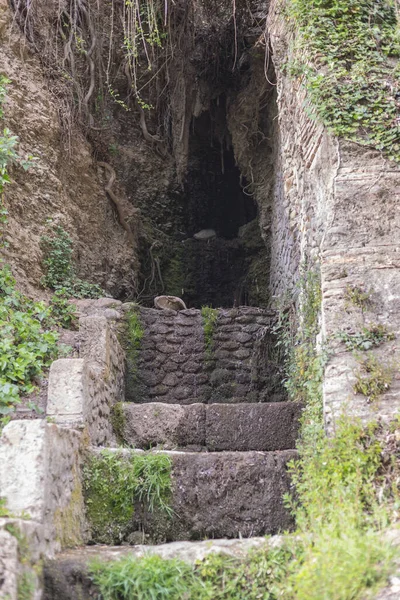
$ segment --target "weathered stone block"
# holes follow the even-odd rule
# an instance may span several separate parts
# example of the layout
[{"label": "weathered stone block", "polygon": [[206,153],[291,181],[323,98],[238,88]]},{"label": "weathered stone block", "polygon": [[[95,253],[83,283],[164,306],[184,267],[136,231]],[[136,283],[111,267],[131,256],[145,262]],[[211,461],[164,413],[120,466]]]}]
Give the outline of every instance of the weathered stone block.
[{"label": "weathered stone block", "polygon": [[124,433],[125,442],[137,448],[147,449],[159,445],[167,449],[190,446],[205,446],[205,404],[194,404],[185,406],[156,403],[151,403],[138,405],[126,403],[124,407],[125,422]]},{"label": "weathered stone block", "polygon": [[173,492],[171,504],[174,512],[172,518],[164,518],[159,514],[149,514],[145,523],[136,522],[134,526],[136,530],[142,527],[155,541],[191,540],[222,537],[235,538],[271,534],[290,529],[293,525],[292,517],[283,504],[283,494],[290,490],[290,482],[286,468],[287,462],[297,456],[295,451],[261,453],[257,452],[189,453],[171,453],[173,464]]},{"label": "weathered stone block", "polygon": [[83,425],[87,422],[89,399],[89,380],[88,365],[84,359],[59,359],[52,363],[49,376],[47,411],[47,415],[55,418],[57,423],[73,425]]},{"label": "weathered stone block", "polygon": [[234,450],[238,451],[245,450],[282,450],[294,448],[299,428],[299,419],[302,409],[302,405],[292,402],[282,402],[273,404],[264,403],[246,404],[215,404],[207,406],[206,417],[206,445],[208,450],[213,451]]},{"label": "weathered stone block", "polygon": [[0,441],[0,496],[4,497],[11,512],[15,514],[23,513],[42,525],[44,547],[48,553],[71,544],[75,545],[81,543],[84,539],[83,497],[79,476],[81,443],[82,435],[76,431],[61,427],[39,420],[12,421],[4,428]]}]

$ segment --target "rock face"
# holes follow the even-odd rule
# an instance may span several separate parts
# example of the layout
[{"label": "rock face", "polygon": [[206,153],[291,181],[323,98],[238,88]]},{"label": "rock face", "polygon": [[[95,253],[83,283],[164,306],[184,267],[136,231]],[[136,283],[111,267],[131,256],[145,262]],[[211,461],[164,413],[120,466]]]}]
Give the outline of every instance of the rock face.
[{"label": "rock face", "polygon": [[138,265],[134,248],[127,243],[124,231],[113,217],[113,208],[98,177],[96,167],[91,155],[91,148],[80,131],[75,128],[68,139],[60,121],[59,115],[66,117],[67,108],[60,106],[60,100],[51,94],[49,83],[44,76],[39,56],[30,50],[27,40],[12,28],[13,15],[6,0],[0,0],[0,72],[9,78],[2,128],[7,127],[20,138],[19,151],[24,157],[31,155],[35,156],[34,166],[27,171],[16,167],[12,169],[12,184],[6,187],[4,201],[9,214],[5,239],[9,245],[1,250],[6,260],[11,265],[20,287],[27,292],[37,295],[41,287],[39,283],[42,276],[42,252],[40,248],[40,237],[50,232],[45,220],[51,219],[53,224],[62,226],[71,236],[75,249],[75,259],[79,273],[83,277],[101,284],[117,295],[125,290],[134,288]]}]

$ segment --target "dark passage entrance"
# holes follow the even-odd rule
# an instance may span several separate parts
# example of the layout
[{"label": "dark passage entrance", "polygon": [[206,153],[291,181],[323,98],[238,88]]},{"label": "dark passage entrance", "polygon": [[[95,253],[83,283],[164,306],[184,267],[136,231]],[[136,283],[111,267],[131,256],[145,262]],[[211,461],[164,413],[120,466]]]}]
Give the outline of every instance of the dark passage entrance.
[{"label": "dark passage entrance", "polygon": [[[225,108],[226,98],[222,96],[213,102],[209,111],[203,113],[192,121],[189,149],[188,170],[183,197],[184,227],[188,236],[177,250],[177,259],[173,264],[176,282],[177,269],[181,270],[180,289],[173,290],[183,297],[188,306],[197,308],[206,305],[216,307],[228,307],[252,304],[248,293],[250,265],[257,253],[265,250],[258,227],[256,204],[251,196],[245,193],[246,184],[236,164],[226,120]],[[260,305],[259,298],[253,303]]]},{"label": "dark passage entrance", "polygon": [[216,106],[213,111],[208,111],[193,121],[190,145],[189,167],[185,192],[187,212],[187,231],[192,235],[203,229],[210,228],[216,231],[217,237],[227,239],[233,239],[238,237],[240,227],[256,218],[257,214],[257,207],[252,198],[244,193],[242,188],[240,172],[236,165],[233,150],[230,143],[230,136],[225,125],[225,113]]}]

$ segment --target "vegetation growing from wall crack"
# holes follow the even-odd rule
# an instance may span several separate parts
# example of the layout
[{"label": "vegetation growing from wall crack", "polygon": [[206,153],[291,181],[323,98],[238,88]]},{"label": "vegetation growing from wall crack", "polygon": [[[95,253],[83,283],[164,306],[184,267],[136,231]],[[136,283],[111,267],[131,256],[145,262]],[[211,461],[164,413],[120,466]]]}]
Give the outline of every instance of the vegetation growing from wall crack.
[{"label": "vegetation growing from wall crack", "polygon": [[61,226],[54,226],[50,234],[41,238],[41,245],[44,255],[43,263],[46,272],[42,280],[44,286],[56,292],[59,299],[71,297],[76,298],[100,298],[103,294],[103,290],[97,285],[85,281],[77,277],[72,261],[73,247],[72,241],[68,233]]},{"label": "vegetation growing from wall crack", "polygon": [[334,134],[383,151],[390,159],[400,160],[400,72],[398,62],[400,55],[400,40],[395,3],[389,0],[289,0],[287,13],[298,30],[294,62],[288,67],[293,76],[301,76],[305,83],[311,103],[320,119]]},{"label": "vegetation growing from wall crack", "polygon": [[205,350],[207,358],[211,358],[213,350],[213,338],[218,318],[218,310],[204,305],[201,309],[201,314],[203,321],[204,338],[205,346]]},{"label": "vegetation growing from wall crack", "polygon": [[159,509],[169,515],[171,511],[169,504],[171,493],[171,460],[167,455],[159,453],[153,454],[127,454],[105,450],[99,454],[91,456],[84,468],[84,491],[87,515],[90,522],[93,541],[100,543],[120,543],[131,530],[135,504],[142,504],[149,512]]}]

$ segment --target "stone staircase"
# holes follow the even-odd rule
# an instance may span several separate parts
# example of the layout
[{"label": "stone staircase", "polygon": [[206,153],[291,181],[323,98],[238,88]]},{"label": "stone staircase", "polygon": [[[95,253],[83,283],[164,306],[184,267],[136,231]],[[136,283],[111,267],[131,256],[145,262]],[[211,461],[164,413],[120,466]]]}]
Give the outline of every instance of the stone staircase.
[{"label": "stone staircase", "polygon": [[[161,544],[150,548],[165,553],[165,542],[187,541],[195,545],[206,539],[231,538],[235,548],[244,544],[244,538],[254,538],[255,545],[260,543],[258,536],[282,532],[293,527],[292,517],[283,505],[283,495],[291,489],[286,464],[296,456],[295,445],[301,406],[287,401],[281,388],[279,368],[271,326],[275,315],[269,311],[245,307],[216,311],[211,337],[204,336],[204,319],[199,310],[170,311],[139,308],[106,299],[80,302],[80,358],[58,360],[52,365],[49,382],[47,415],[53,421],[15,421],[5,428],[0,445],[0,494],[6,497],[11,509],[31,514],[42,535],[42,554],[53,559],[46,568],[46,598],[81,597],[87,555],[119,556],[120,552],[110,547],[90,546],[89,554],[83,544],[96,542],[85,514],[80,473],[85,463],[104,446],[116,451],[122,441],[126,458],[144,451],[161,452],[169,456],[172,467],[171,515],[161,515],[157,512],[135,511],[125,543],[138,541],[137,533],[141,532],[141,542]],[[132,315],[136,327],[140,327],[140,344],[129,334]],[[17,490],[16,481],[26,473],[27,465],[31,465],[31,478]],[[215,541],[206,550],[225,548],[225,542]],[[60,585],[74,591],[75,596],[63,596]],[[75,575],[65,580],[65,569],[70,570]],[[135,556],[141,547],[132,545]],[[179,556],[185,559],[185,551],[181,548]]]}]

